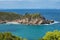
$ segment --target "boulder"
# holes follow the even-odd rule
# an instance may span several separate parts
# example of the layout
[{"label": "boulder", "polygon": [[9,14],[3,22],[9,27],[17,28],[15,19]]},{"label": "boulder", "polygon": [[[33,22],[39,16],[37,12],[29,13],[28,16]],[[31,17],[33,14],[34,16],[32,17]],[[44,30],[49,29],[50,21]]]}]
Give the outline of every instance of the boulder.
[{"label": "boulder", "polygon": [[50,23],[54,23],[54,20],[50,20]]}]

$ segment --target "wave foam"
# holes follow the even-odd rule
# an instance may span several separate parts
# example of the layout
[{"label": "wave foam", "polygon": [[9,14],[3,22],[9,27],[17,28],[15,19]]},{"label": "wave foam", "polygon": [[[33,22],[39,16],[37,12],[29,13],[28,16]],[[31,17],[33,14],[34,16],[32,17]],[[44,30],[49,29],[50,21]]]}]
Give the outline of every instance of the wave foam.
[{"label": "wave foam", "polygon": [[[19,24],[21,23],[15,22],[8,22],[5,24]],[[60,23],[60,22],[56,21],[54,23],[46,24],[43,25],[50,25]]]},{"label": "wave foam", "polygon": [[17,22],[8,22],[5,24],[20,24]]},{"label": "wave foam", "polygon": [[50,25],[59,23],[60,22],[56,21],[54,23],[46,24],[43,25]]}]

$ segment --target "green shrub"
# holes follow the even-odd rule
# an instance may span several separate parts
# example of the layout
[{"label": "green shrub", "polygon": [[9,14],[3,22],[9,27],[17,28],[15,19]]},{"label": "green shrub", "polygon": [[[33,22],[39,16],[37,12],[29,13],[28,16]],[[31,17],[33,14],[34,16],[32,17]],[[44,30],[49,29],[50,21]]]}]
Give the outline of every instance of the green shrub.
[{"label": "green shrub", "polygon": [[46,35],[41,39],[44,40],[60,40],[60,31],[56,30],[52,32],[47,32]]},{"label": "green shrub", "polygon": [[17,36],[13,35],[9,32],[3,32],[5,33],[0,33],[0,40],[24,40],[24,38],[21,38]]}]

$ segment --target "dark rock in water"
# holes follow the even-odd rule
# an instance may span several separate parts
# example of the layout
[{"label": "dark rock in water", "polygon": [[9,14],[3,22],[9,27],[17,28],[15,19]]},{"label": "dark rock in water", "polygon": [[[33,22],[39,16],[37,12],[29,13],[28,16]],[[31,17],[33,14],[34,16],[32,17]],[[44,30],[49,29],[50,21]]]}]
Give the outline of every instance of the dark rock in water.
[{"label": "dark rock in water", "polygon": [[54,20],[48,20],[46,21],[47,23],[46,24],[54,23]]},{"label": "dark rock in water", "polygon": [[1,22],[0,24],[5,24],[7,22]]},{"label": "dark rock in water", "polygon": [[40,24],[46,24],[46,21],[44,19],[43,22]]},{"label": "dark rock in water", "polygon": [[45,20],[40,24],[47,24],[54,23],[54,20]]},{"label": "dark rock in water", "polygon": [[48,23],[45,24],[50,24],[50,20],[45,21]]},{"label": "dark rock in water", "polygon": [[54,20],[50,20],[50,23],[54,23]]}]

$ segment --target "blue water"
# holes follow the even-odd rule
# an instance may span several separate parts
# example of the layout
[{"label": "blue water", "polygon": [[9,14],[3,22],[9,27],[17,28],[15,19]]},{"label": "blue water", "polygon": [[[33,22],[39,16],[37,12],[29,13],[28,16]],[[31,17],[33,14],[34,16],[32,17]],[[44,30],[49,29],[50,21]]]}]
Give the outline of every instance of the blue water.
[{"label": "blue water", "polygon": [[[0,32],[10,32],[17,36],[22,36],[20,37],[27,38],[29,40],[37,40],[45,35],[46,32],[56,30],[60,30],[60,23],[55,23],[57,24],[45,25],[30,25],[16,24],[17,25],[13,24],[0,24]],[[23,14],[27,12],[32,13],[38,13],[38,12],[42,15],[47,19],[52,19],[56,21],[60,22],[60,9],[9,9],[11,10],[7,9],[5,10],[0,10],[0,12],[15,12],[19,14],[22,14],[23,12]]]}]

